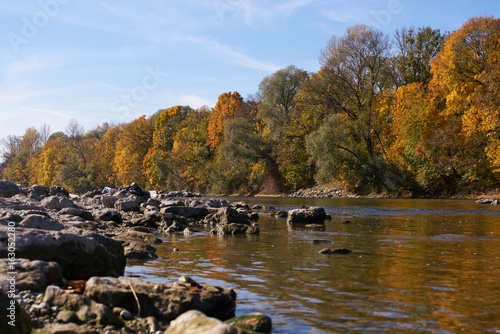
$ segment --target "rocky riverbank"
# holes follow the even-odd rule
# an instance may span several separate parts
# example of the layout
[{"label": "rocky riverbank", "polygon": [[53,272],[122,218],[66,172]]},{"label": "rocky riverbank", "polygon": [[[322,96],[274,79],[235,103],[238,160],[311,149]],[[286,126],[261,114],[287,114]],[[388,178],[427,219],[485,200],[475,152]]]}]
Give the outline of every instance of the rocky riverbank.
[{"label": "rocky riverbank", "polygon": [[339,188],[324,186],[316,186],[316,187],[304,189],[301,189],[295,192],[286,195],[286,197],[311,198],[340,198],[351,197],[351,195],[343,189]]},{"label": "rocky riverbank", "polygon": [[250,208],[246,203],[232,203],[222,199],[201,199],[198,195],[185,192],[161,193],[144,191],[135,184],[119,189],[92,192],[82,195],[70,194],[65,188],[34,185],[25,189],[6,181],[0,181],[0,324],[0,333],[162,333],[250,333],[271,331],[271,319],[263,314],[254,314],[233,318],[236,305],[236,292],[194,281],[188,277],[172,278],[171,283],[159,284],[124,276],[127,259],[155,259],[156,246],[164,233],[196,233],[202,230],[209,233],[226,235],[259,233],[258,219],[261,214],[286,218],[288,224],[322,224],[329,217],[322,208],[305,208],[287,211],[257,205]]}]

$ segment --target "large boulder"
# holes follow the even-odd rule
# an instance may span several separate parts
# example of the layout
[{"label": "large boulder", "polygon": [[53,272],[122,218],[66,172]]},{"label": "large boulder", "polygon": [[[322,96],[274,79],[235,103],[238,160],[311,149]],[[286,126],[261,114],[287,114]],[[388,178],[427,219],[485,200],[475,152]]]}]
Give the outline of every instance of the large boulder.
[{"label": "large boulder", "polygon": [[22,191],[18,186],[11,182],[6,180],[0,180],[0,197],[11,197],[15,195],[20,194]]},{"label": "large boulder", "polygon": [[100,201],[102,205],[106,208],[114,208],[114,206],[118,199],[118,197],[110,195],[105,194],[101,196],[100,197]]},{"label": "large boulder", "polygon": [[13,297],[8,294],[0,287],[0,333],[5,334],[27,334],[31,333],[32,327],[32,322],[30,317],[24,309],[20,307]]},{"label": "large boulder", "polygon": [[139,301],[141,317],[151,316],[164,321],[172,321],[184,312],[194,309],[199,310],[211,316],[224,320],[234,316],[236,293],[231,289],[224,289],[208,285],[195,283],[171,285],[149,282],[137,278],[125,277],[114,278],[110,277],[93,277],[87,281],[84,294],[96,301],[112,308],[117,307],[126,308],[137,315],[139,311],[135,295]]},{"label": "large boulder", "polygon": [[73,202],[73,201],[68,198],[60,196],[50,196],[43,199],[42,198],[41,205],[44,207],[48,209],[55,210],[61,210],[67,208],[71,208],[76,206]]},{"label": "large boulder", "polygon": [[322,224],[327,217],[326,213],[323,207],[313,206],[313,207],[297,209],[289,211],[288,216],[287,223],[290,224],[296,223],[303,224],[308,224],[313,223],[318,224]]},{"label": "large boulder", "polygon": [[86,210],[74,207],[69,207],[63,209],[59,211],[59,216],[73,216],[82,218],[82,219],[91,221],[94,220],[92,213]]},{"label": "large boulder", "polygon": [[52,230],[59,231],[63,229],[64,225],[57,221],[45,215],[41,214],[30,214],[25,217],[18,225],[20,227],[27,228],[31,228],[47,230]]},{"label": "large boulder", "polygon": [[14,270],[10,270],[11,261],[10,263],[8,259],[0,259],[0,282],[7,291],[7,279],[10,277],[8,273],[13,271],[16,272],[16,288],[20,291],[30,290],[33,291],[41,292],[45,291],[46,287],[51,284],[61,284],[63,279],[61,267],[55,262],[49,262],[37,260],[33,261],[26,259],[17,259],[17,261],[14,265]]},{"label": "large boulder", "polygon": [[122,214],[119,212],[115,210],[107,209],[101,209],[103,210],[98,210],[94,211],[94,216],[98,219],[102,220],[103,221],[113,221],[119,223],[123,222],[122,218]]},{"label": "large boulder", "polygon": [[115,202],[114,207],[116,210],[128,212],[133,211],[139,212],[140,210],[140,204],[144,202],[143,201],[140,197],[134,195],[130,195],[130,196],[122,198],[120,198]]},{"label": "large boulder", "polygon": [[223,225],[234,224],[243,224],[250,225],[251,223],[249,218],[247,214],[242,213],[235,209],[230,207],[221,207],[217,212],[207,216],[206,221],[212,225],[219,224]]},{"label": "large boulder", "polygon": [[75,322],[88,324],[102,328],[111,325],[120,327],[123,326],[123,322],[114,314],[111,308],[105,305],[98,303],[86,296],[78,294],[68,293],[56,286],[52,285],[45,290],[44,301],[53,307],[57,306],[60,311],[74,312],[73,319],[77,321]]},{"label": "large boulder", "polygon": [[214,234],[225,235],[248,234],[259,234],[260,231],[258,226],[254,224],[250,225],[244,224],[239,224],[233,223],[231,224],[224,224],[226,225],[218,224],[211,232]]},{"label": "large boulder", "polygon": [[201,219],[205,218],[209,213],[208,209],[204,207],[200,207],[178,206],[169,206],[161,209],[160,213],[171,213],[177,215],[182,216],[186,218]]},{"label": "large boulder", "polygon": [[[16,257],[21,258],[26,258],[32,260],[55,261],[61,266],[63,274],[66,279],[87,279],[93,276],[99,275],[106,276],[118,276],[123,275],[125,267],[126,260],[121,242],[113,240],[107,237],[96,234],[89,233],[84,235],[80,235],[59,231],[53,231],[32,229],[16,228]],[[7,257],[8,251],[8,239],[7,235],[8,231],[8,226],[0,226],[0,257]]]},{"label": "large boulder", "polygon": [[201,333],[220,334],[253,334],[255,332],[232,326],[212,317],[207,316],[201,312],[196,310],[192,310],[182,314],[178,318],[171,322],[164,334],[197,334]]},{"label": "large boulder", "polygon": [[49,187],[35,184],[35,185],[30,186],[28,192],[28,197],[38,200],[40,200],[43,198],[48,196],[50,191]]},{"label": "large boulder", "polygon": [[154,253],[158,250],[151,245],[157,243],[157,239],[154,234],[154,233],[146,229],[134,228],[136,229],[131,229],[124,233],[113,238],[116,240],[123,242],[124,249],[124,253],[127,258],[134,259],[155,259],[159,257]]}]

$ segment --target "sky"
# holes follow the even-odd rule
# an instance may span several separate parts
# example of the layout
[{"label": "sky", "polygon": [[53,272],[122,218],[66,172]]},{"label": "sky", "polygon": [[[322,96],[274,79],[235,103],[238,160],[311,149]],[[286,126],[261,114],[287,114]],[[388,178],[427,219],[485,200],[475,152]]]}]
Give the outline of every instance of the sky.
[{"label": "sky", "polygon": [[236,90],[245,98],[250,94],[256,94],[261,79],[290,64],[313,73],[321,69],[318,60],[321,51],[333,35],[342,36],[349,26],[364,24],[389,34],[403,27],[430,27],[450,32],[457,30],[470,18],[480,16],[500,17],[500,0],[207,0],[130,0],[126,1],[70,0],[1,0],[0,6],[0,139],[13,135],[23,135],[27,128],[49,125],[52,132],[64,131],[70,120],[75,119],[88,131],[106,122],[111,124],[128,123],[143,115],[150,116],[159,110],[177,105],[188,105],[195,109],[204,106],[214,107],[220,94]]}]

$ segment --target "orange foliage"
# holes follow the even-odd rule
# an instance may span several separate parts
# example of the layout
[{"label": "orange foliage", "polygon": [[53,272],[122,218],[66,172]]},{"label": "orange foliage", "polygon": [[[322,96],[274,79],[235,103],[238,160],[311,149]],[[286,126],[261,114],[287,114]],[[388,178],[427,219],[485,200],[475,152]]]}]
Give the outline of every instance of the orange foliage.
[{"label": "orange foliage", "polygon": [[243,104],[243,100],[238,92],[230,92],[228,93],[224,93],[220,95],[214,111],[209,121],[208,128],[208,139],[207,139],[209,147],[213,150],[220,146],[224,139],[224,129],[227,122],[228,121],[235,118],[239,114],[242,109]]}]

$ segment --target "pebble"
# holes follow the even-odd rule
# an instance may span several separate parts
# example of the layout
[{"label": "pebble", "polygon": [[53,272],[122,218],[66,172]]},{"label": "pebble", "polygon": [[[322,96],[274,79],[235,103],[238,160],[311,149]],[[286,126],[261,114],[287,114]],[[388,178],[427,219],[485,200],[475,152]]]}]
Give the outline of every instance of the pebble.
[{"label": "pebble", "polygon": [[120,317],[124,320],[132,320],[133,317],[130,311],[126,310],[122,310],[120,313]]},{"label": "pebble", "polygon": [[183,275],[177,280],[181,283],[190,283],[194,280],[188,276]]}]

